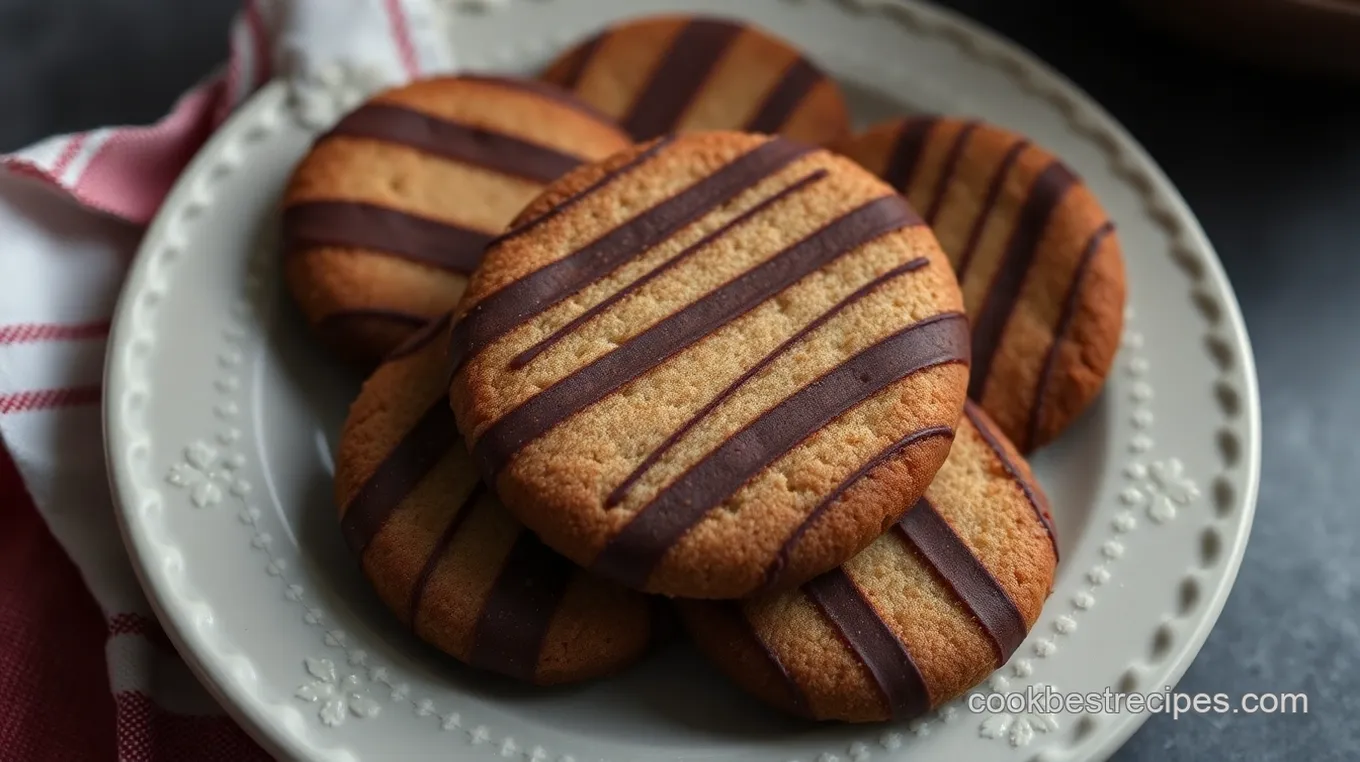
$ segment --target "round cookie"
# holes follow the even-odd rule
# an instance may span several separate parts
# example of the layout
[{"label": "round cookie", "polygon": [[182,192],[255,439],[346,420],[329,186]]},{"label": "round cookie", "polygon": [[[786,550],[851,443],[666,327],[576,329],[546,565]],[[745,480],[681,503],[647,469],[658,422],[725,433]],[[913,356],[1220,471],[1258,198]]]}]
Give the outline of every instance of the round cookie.
[{"label": "round cookie", "polygon": [[686,628],[702,651],[743,688],[772,705],[806,718],[855,722],[911,719],[939,706],[979,684],[1010,658],[1038,617],[1053,584],[1057,555],[1046,499],[1023,459],[980,409],[969,402],[948,459],[921,500],[886,533],[848,563],[793,590],[740,601],[679,601],[677,607]]},{"label": "round cookie", "polygon": [[729,130],[781,135],[814,145],[843,137],[850,129],[848,110],[838,85],[795,48],[764,30],[731,20],[687,15],[661,15],[630,21],[605,29],[563,54],[546,69],[541,78],[571,90],[618,120],[635,140],[643,141],[676,131]]},{"label": "round cookie", "polygon": [[631,141],[608,118],[559,89],[540,82],[465,76],[424,80],[379,94],[322,135],[295,171],[284,198],[282,226],[285,280],[309,323],[339,353],[370,366],[427,321],[453,308],[486,244],[549,182],[582,163],[600,159],[628,146]]},{"label": "round cookie", "polygon": [[416,334],[369,378],[350,410],[339,446],[334,486],[343,535],[383,602],[421,638],[467,664],[540,685],[574,682],[616,671],[641,656],[652,636],[651,601],[644,596],[595,578],[547,548],[510,516],[479,480],[459,439],[445,396],[447,315]]},{"label": "round cookie", "polygon": [[550,545],[578,563],[639,590],[699,598],[740,598],[768,581],[793,586],[850,558],[916,501],[944,459],[966,395],[968,337],[956,280],[933,236],[899,194],[847,159],[782,138],[711,131],[658,140],[565,176],[528,207],[510,233],[490,248],[460,305],[452,337],[451,403],[478,467],[514,513]]},{"label": "round cookie", "polygon": [[929,116],[895,120],[875,126],[835,148],[896,186],[924,216],[955,266],[973,327],[971,397],[979,402],[1023,453],[1052,441],[1096,398],[1111,368],[1121,334],[1125,299],[1124,267],[1118,238],[1104,208],[1077,176],[1050,153],[1018,135],[992,125],[954,118]]}]

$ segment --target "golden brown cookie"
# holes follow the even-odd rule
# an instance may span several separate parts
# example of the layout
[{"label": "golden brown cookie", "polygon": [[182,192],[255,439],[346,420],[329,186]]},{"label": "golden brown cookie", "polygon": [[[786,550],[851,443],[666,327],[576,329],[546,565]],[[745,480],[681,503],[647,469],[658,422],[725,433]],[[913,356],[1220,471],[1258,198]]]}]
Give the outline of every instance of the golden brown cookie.
[{"label": "golden brown cookie", "polygon": [[426,80],[382,93],[350,114],[320,138],[296,170],[284,199],[283,224],[286,281],[308,321],[335,350],[362,363],[372,364],[427,321],[453,308],[486,244],[548,183],[581,163],[601,159],[629,145],[629,139],[608,118],[555,87],[539,82],[466,76]]},{"label": "golden brown cookie", "polygon": [[979,408],[969,402],[948,459],[921,500],[885,534],[849,562],[795,590],[738,602],[679,601],[681,619],[702,651],[747,691],[782,709],[809,718],[857,722],[912,719],[976,686],[1009,659],[1035,622],[1050,591],[1058,558],[1046,500],[1023,459]]},{"label": "golden brown cookie", "polygon": [[1096,398],[1112,365],[1122,327],[1125,297],[1124,269],[1119,242],[1110,219],[1091,191],[1053,155],[1018,135],[992,125],[954,118],[929,116],[890,121],[871,128],[836,148],[900,189],[931,225],[957,272],[973,328],[970,397],[979,402],[1023,453],[1052,441]]},{"label": "golden brown cookie", "polygon": [[735,20],[685,15],[661,15],[625,22],[604,30],[561,55],[544,73],[541,78],[570,90],[617,119],[636,140],[644,141],[672,132],[704,130],[735,130],[784,136],[816,145],[843,137],[851,127],[845,101],[837,84],[792,46],[764,30]]},{"label": "golden brown cookie", "polygon": [[932,235],[900,195],[849,160],[780,138],[725,132],[687,134],[638,147],[564,177],[527,208],[512,231],[489,249],[459,308],[451,343],[455,370],[450,399],[478,466],[514,513],[549,544],[580,564],[637,589],[693,597],[741,597],[767,581],[795,585],[850,558],[914,503],[943,461],[967,391],[967,331],[956,281]]},{"label": "golden brown cookie", "polygon": [[350,411],[340,444],[334,485],[343,535],[380,597],[415,634],[463,662],[537,684],[571,683],[616,671],[641,656],[653,633],[648,598],[595,578],[544,546],[508,514],[480,481],[458,436],[446,396],[445,316],[415,335],[369,378]]}]

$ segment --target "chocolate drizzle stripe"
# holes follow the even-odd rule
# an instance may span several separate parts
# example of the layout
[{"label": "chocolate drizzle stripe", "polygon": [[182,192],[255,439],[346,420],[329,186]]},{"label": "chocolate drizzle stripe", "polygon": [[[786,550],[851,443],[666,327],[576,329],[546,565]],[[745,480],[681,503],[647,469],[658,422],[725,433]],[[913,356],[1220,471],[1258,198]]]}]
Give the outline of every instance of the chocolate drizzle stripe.
[{"label": "chocolate drizzle stripe", "polygon": [[805,717],[810,716],[810,704],[804,691],[794,678],[784,663],[756,631],[739,600],[712,601],[712,612],[716,616],[729,620],[729,626],[743,637],[747,638],[764,660],[786,695],[793,713]]},{"label": "chocolate drizzle stripe", "polygon": [[664,361],[834,259],[875,238],[920,222],[899,196],[886,196],[861,206],[682,309],[670,315],[631,338],[613,350],[562,379],[509,412],[487,428],[473,448],[473,458],[484,477],[492,481],[519,449],[570,417],[664,362]]},{"label": "chocolate drizzle stripe", "polygon": [[403,342],[396,347],[384,358],[383,363],[387,363],[414,355],[420,352],[446,331],[451,321],[451,313],[446,312],[442,315],[425,323],[423,327],[413,333]]},{"label": "chocolate drizzle stripe", "polygon": [[928,264],[928,260],[922,257],[898,266],[878,276],[848,295],[787,339],[741,375],[695,413],[645,458],[606,498],[605,508],[612,507],[622,501],[627,492],[636,481],[687,433],[740,387],[798,343],[846,308],[869,294],[881,285],[903,274],[917,270]]},{"label": "chocolate drizzle stripe", "polygon": [[486,233],[364,202],[332,201],[313,201],[293,205],[284,210],[282,221],[286,251],[297,252],[308,248],[328,246],[360,248],[404,258],[454,272],[469,273],[479,264],[484,247],[493,237]]},{"label": "chocolate drizzle stripe", "polygon": [[827,619],[869,673],[884,700],[893,720],[907,720],[924,714],[930,709],[930,696],[922,674],[908,651],[845,572],[839,567],[803,585],[802,591]]},{"label": "chocolate drizzle stripe", "polygon": [[473,645],[469,660],[472,665],[527,681],[533,681],[544,638],[574,575],[574,566],[550,550],[531,531],[523,530],[511,548],[489,593],[475,627]]},{"label": "chocolate drizzle stripe", "polygon": [[544,213],[523,222],[506,231],[489,243],[489,247],[519,236],[554,218],[620,177],[626,174],[650,159],[666,146],[674,141],[674,137],[669,136],[658,140],[625,164],[607,173],[585,188],[569,196],[561,202]]},{"label": "chocolate drizzle stripe", "polygon": [[913,547],[978,621],[996,651],[998,666],[1004,664],[1024,640],[1028,630],[1023,616],[1007,592],[945,519],[926,498],[922,498],[897,524],[895,529],[908,544]]},{"label": "chocolate drizzle stripe", "polygon": [[362,556],[367,546],[396,508],[455,444],[457,434],[452,412],[447,400],[441,397],[436,400],[376,468],[351,499],[341,522],[341,530],[347,544],[356,555]]},{"label": "chocolate drizzle stripe", "polygon": [[772,139],[673,196],[661,202],[581,248],[500,289],[474,305],[454,326],[451,339],[452,367],[456,369],[470,356],[514,328],[530,316],[545,310],[670,236],[786,166],[812,149],[788,141]]},{"label": "chocolate drizzle stripe", "polygon": [[1001,337],[1018,300],[1024,280],[1037,256],[1042,237],[1054,212],[1077,179],[1062,163],[1053,162],[1037,177],[1022,208],[990,287],[974,322],[972,355],[973,363],[968,396],[976,400],[981,399]]},{"label": "chocolate drizzle stripe", "polygon": [[793,549],[826,510],[856,483],[870,472],[913,444],[935,437],[954,437],[954,430],[947,426],[932,426],[910,433],[894,442],[873,457],[840,483],[818,503],[780,548],[766,573],[765,589],[773,587],[786,566]]},{"label": "chocolate drizzle stripe", "polygon": [[711,510],[752,478],[827,424],[894,383],[928,367],[967,360],[967,320],[962,314],[948,313],[923,320],[876,343],[773,406],[700,459],[641,508],[598,555],[592,567],[595,572],[631,587],[642,588],[666,552]]},{"label": "chocolate drizzle stripe", "polygon": [[897,190],[904,193],[909,189],[917,167],[923,155],[929,134],[939,120],[935,117],[917,117],[906,120],[900,127],[883,173],[883,180]]},{"label": "chocolate drizzle stripe", "polygon": [[1053,373],[1061,346],[1071,328],[1080,299],[1085,276],[1092,262],[1106,238],[1114,232],[1113,222],[1106,221],[1090,237],[1081,255],[1065,297],[1059,319],[1054,329],[1053,340],[1046,355],[1036,387],[1034,400],[1026,430],[1026,441],[1020,444],[1022,451],[1031,449],[1037,440],[1042,421],[1045,395]]},{"label": "chocolate drizzle stripe", "polygon": [[486,491],[484,483],[478,481],[472,488],[435,542],[412,588],[408,607],[410,626],[414,632],[421,601],[431,578],[460,528],[472,512],[477,501]]},{"label": "chocolate drizzle stripe", "polygon": [[509,364],[511,369],[522,368],[565,336],[592,318],[608,309],[649,282],[713,243],[728,233],[756,216],[784,198],[825,177],[829,172],[824,169],[818,169],[762,201],[627,285],[570,321],[559,329],[513,358]]},{"label": "chocolate drizzle stripe", "polygon": [[1059,555],[1057,539],[1046,501],[1041,498],[1039,493],[1022,474],[1020,470],[1007,453],[998,436],[992,429],[990,425],[979,412],[978,406],[970,402],[965,404],[964,412],[997,458],[1006,472],[1022,491],[1048,535],[1056,560]]},{"label": "chocolate drizzle stripe", "polygon": [[823,78],[821,72],[807,59],[801,56],[790,64],[775,87],[771,90],[753,116],[744,127],[744,131],[773,134],[782,129],[788,120],[811,91]]},{"label": "chocolate drizzle stripe", "polygon": [[647,140],[673,130],[699,92],[723,55],[742,30],[739,26],[726,21],[699,18],[689,22],[675,37],[620,123],[637,141]]},{"label": "chocolate drizzle stripe", "polygon": [[960,128],[951,145],[935,187],[931,204],[924,218],[928,224],[933,225],[942,208],[944,199],[953,180],[965,146],[978,125],[977,121],[968,121]]},{"label": "chocolate drizzle stripe", "polygon": [[536,143],[486,129],[452,122],[394,104],[373,103],[362,107],[343,118],[322,139],[339,136],[363,138],[401,145],[435,156],[540,183],[551,182],[582,163],[582,159]]},{"label": "chocolate drizzle stripe", "polygon": [[603,32],[590,39],[570,53],[570,59],[556,83],[569,90],[576,89],[597,52],[603,44],[608,34]]},{"label": "chocolate drizzle stripe", "polygon": [[1004,156],[989,185],[987,193],[970,230],[969,236],[959,256],[955,269],[961,284],[964,280],[986,226],[997,203],[1011,170],[1025,149],[1029,147],[1028,141],[1021,140],[1014,143]]}]

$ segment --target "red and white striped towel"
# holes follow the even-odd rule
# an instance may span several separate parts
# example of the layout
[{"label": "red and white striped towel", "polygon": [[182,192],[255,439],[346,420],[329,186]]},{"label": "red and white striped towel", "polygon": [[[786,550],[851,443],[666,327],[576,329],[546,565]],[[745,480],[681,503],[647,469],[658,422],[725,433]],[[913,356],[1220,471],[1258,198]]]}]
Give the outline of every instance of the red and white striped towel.
[{"label": "red and white striped towel", "polygon": [[392,83],[450,68],[435,0],[246,0],[230,31],[230,61],[222,70],[182,97],[165,119],[150,127],[114,127],[52,138],[0,159],[0,462],[0,706],[0,759],[231,760],[267,758],[206,695],[170,646],[141,593],[117,533],[105,474],[99,405],[102,369],[113,306],[140,235],[180,172],[208,136],[256,89],[276,76],[299,82],[330,62],[358,63]]}]

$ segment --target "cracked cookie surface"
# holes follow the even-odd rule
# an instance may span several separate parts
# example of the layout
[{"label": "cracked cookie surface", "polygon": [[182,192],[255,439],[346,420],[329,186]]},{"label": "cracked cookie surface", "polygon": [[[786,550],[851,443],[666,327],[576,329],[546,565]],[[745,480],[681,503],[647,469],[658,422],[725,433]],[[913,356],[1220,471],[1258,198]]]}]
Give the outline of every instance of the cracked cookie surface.
[{"label": "cracked cookie surface", "polygon": [[575,682],[617,671],[640,657],[654,634],[653,602],[640,594],[594,577],[547,548],[517,522],[482,484],[456,431],[447,402],[445,346],[448,322],[444,317],[424,328],[373,373],[352,406],[340,440],[334,489],[343,536],[381,599],[416,635],[467,664],[540,685]]},{"label": "cracked cookie surface", "polygon": [[1111,369],[1122,329],[1126,290],[1121,247],[1112,222],[1090,189],[1056,157],[1017,134],[989,124],[950,117],[921,116],[885,122],[833,147],[901,190],[930,224],[958,275],[972,327],[972,374],[968,396],[980,403],[1022,452],[1029,452],[1055,439],[1096,399]]},{"label": "cracked cookie surface", "polygon": [[723,672],[748,691],[776,707],[804,717],[855,722],[906,720],[922,715],[974,687],[1008,660],[1036,621],[1053,582],[1058,555],[1047,500],[1024,460],[981,410],[969,402],[948,459],[920,501],[884,535],[844,565],[793,590],[742,601],[679,601],[681,618],[696,644]]},{"label": "cracked cookie surface", "polygon": [[532,80],[466,76],[428,79],[381,93],[349,114],[318,139],[293,174],[283,202],[282,227],[285,282],[315,333],[336,352],[369,367],[429,320],[453,308],[486,244],[548,183],[581,164],[606,157],[631,143],[613,121],[558,88]]},{"label": "cracked cookie surface", "polygon": [[957,281],[934,237],[900,195],[849,160],[783,139],[713,131],[657,140],[566,176],[527,208],[509,234],[489,249],[457,311],[452,341],[452,405],[478,467],[515,514],[552,546],[582,565],[637,589],[679,596],[732,599],[764,587],[792,586],[834,567],[862,549],[917,500],[946,456],[966,393],[968,340]]},{"label": "cracked cookie surface", "polygon": [[561,55],[542,74],[544,80],[562,86],[616,118],[635,140],[646,141],[673,132],[728,130],[780,135],[816,146],[843,137],[850,129],[848,109],[838,85],[804,54],[767,31],[733,20],[699,16],[663,15],[627,21],[601,31]]}]

